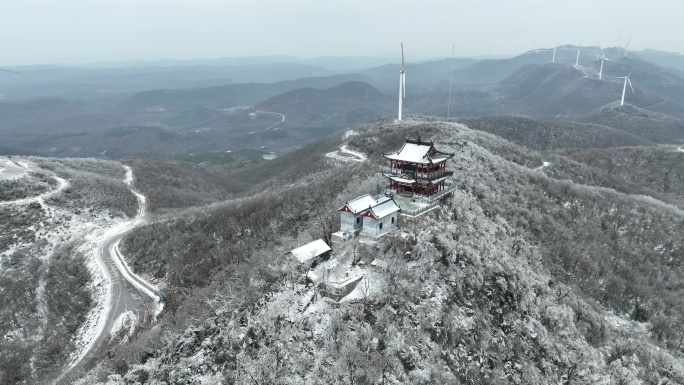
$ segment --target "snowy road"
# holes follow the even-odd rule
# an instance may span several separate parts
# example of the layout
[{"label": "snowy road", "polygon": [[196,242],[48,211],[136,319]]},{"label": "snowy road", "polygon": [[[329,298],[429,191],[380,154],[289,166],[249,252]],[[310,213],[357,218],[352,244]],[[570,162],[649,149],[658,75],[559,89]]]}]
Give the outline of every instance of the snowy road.
[{"label": "snowy road", "polygon": [[334,151],[326,154],[326,157],[338,160],[344,162],[363,162],[368,159],[364,154],[356,151],[350,150],[346,145],[340,146],[340,150]]},{"label": "snowy road", "polygon": [[255,134],[255,133],[267,131],[272,129],[276,130],[278,129],[273,127],[277,126],[285,121],[285,115],[280,113],[274,112],[260,111],[256,110],[255,112],[257,113],[268,114],[273,114],[281,116],[281,120],[262,130],[250,132],[250,134]]},{"label": "snowy road", "polygon": [[[60,376],[52,384],[67,384],[79,377],[79,370],[82,363],[88,361],[89,356],[100,354],[112,338],[111,333],[120,330],[121,319],[133,319],[140,323],[151,317],[155,317],[161,309],[161,303],[158,291],[155,287],[131,272],[119,250],[119,243],[125,234],[139,225],[144,219],[146,208],[146,200],[143,195],[135,191],[131,190],[138,200],[138,212],[134,219],[115,228],[110,230],[97,245],[94,251],[95,256],[99,259],[110,284],[108,303],[99,316],[98,322],[89,333],[91,338]],[[128,166],[124,166],[127,170],[125,181],[130,187],[133,180],[132,170]]]},{"label": "snowy road", "polygon": [[41,202],[50,197],[59,193],[68,187],[68,183],[65,179],[55,176],[52,177],[59,183],[56,189],[46,192],[37,196],[21,199],[9,201],[4,201],[0,202],[0,206],[5,205],[15,205],[28,204],[34,202]]}]

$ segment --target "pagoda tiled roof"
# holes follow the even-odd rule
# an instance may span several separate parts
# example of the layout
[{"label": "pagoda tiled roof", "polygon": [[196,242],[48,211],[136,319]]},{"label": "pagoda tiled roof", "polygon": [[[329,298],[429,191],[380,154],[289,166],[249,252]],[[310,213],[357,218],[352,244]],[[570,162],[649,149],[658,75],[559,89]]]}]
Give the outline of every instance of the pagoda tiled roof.
[{"label": "pagoda tiled roof", "polygon": [[449,159],[455,155],[452,153],[445,153],[437,150],[432,142],[424,142],[419,139],[417,140],[407,140],[399,151],[383,154],[384,157],[388,159],[419,164],[425,164],[438,163]]}]

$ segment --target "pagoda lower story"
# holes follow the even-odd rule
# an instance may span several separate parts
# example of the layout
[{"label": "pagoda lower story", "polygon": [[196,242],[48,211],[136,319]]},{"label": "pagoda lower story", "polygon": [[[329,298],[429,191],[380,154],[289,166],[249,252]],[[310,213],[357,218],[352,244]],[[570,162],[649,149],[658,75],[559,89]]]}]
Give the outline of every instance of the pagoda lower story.
[{"label": "pagoda lower story", "polygon": [[446,169],[446,162],[455,155],[437,150],[432,142],[424,142],[419,138],[415,140],[407,140],[399,151],[382,155],[390,161],[390,172],[383,175],[389,179],[389,189],[396,194],[404,196],[413,196],[418,195],[431,196],[446,189],[447,180],[454,174]]},{"label": "pagoda lower story", "polygon": [[442,177],[440,177],[433,179],[418,180],[414,179],[408,174],[403,174],[399,175],[393,174],[384,174],[389,180],[389,189],[399,195],[408,196],[420,195],[429,196],[444,190],[447,177],[451,175],[451,172],[445,172]]}]

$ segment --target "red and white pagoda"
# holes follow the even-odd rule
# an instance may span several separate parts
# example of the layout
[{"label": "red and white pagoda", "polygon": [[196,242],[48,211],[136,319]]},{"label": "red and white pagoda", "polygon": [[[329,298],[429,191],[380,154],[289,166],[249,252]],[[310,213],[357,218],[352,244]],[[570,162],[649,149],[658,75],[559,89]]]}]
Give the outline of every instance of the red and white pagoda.
[{"label": "red and white pagoda", "polygon": [[415,140],[407,140],[399,151],[382,155],[390,161],[390,173],[383,173],[389,180],[389,188],[397,194],[408,196],[422,195],[428,197],[445,189],[446,180],[454,173],[446,170],[446,162],[455,155],[453,154],[441,152],[434,147],[433,142],[424,142],[419,138]]}]

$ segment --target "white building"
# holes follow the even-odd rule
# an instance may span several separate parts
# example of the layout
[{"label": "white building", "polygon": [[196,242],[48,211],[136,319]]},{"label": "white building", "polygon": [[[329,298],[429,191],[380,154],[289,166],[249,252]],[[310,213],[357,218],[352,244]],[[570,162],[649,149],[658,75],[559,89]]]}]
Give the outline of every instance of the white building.
[{"label": "white building", "polygon": [[340,213],[340,231],[353,233],[360,230],[361,233],[371,236],[376,237],[380,236],[397,227],[398,215],[400,209],[393,199],[385,196],[375,197],[367,194],[349,201],[338,210]]},{"label": "white building", "polygon": [[338,211],[340,214],[340,227],[341,231],[347,231],[353,233],[357,230],[361,229],[363,225],[361,214],[370,207],[371,207],[379,202],[369,194],[367,194],[346,202]]},{"label": "white building", "polygon": [[361,232],[374,237],[378,237],[388,232],[397,227],[398,215],[400,211],[400,207],[395,202],[392,198],[384,197],[379,200],[377,204],[369,208],[362,213],[363,225]]},{"label": "white building", "polygon": [[321,238],[317,240],[292,250],[290,252],[297,261],[303,264],[311,261],[317,258],[325,258],[330,254],[331,250],[330,246],[324,242]]}]

